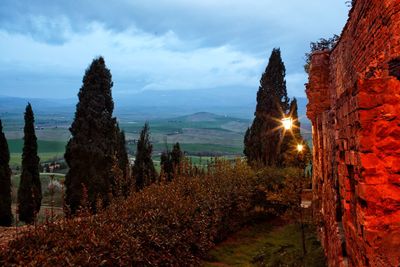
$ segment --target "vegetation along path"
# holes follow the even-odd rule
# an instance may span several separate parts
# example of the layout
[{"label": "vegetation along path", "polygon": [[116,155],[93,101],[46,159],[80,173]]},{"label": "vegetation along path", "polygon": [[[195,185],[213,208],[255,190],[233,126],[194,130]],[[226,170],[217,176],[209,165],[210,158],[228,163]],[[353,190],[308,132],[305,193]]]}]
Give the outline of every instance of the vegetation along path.
[{"label": "vegetation along path", "polygon": [[306,227],[306,245],[307,255],[303,258],[300,226],[297,224],[287,224],[283,221],[278,219],[273,221],[255,223],[246,227],[215,247],[209,254],[209,258],[204,264],[205,267],[220,266],[296,266],[319,267],[326,266],[324,254],[316,235],[313,226]]}]

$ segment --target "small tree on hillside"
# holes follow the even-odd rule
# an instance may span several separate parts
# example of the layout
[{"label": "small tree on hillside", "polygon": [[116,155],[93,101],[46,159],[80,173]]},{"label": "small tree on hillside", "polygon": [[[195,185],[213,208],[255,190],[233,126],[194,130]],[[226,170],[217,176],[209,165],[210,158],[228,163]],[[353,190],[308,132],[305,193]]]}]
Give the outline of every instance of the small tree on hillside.
[{"label": "small tree on hillside", "polygon": [[19,188],[18,189],[18,201],[19,219],[29,224],[34,222],[35,216],[39,211],[41,206],[42,195],[39,168],[40,159],[37,154],[38,147],[37,144],[37,138],[35,134],[34,121],[34,116],[31,105],[28,103],[25,113],[24,140],[24,144],[22,158],[22,170]]},{"label": "small tree on hillside", "polygon": [[13,217],[12,215],[11,206],[11,170],[9,166],[10,155],[8,146],[7,141],[3,132],[2,123],[0,119],[0,226],[11,226]]},{"label": "small tree on hillside", "polygon": [[279,157],[281,134],[279,130],[280,124],[280,120],[288,109],[289,101],[287,94],[285,76],[285,67],[281,57],[280,49],[273,49],[268,64],[265,71],[262,75],[259,88],[257,95],[257,103],[254,121],[246,133],[244,141],[244,153],[249,163],[253,165],[260,164],[264,166],[268,166],[277,165]]},{"label": "small tree on hillside", "polygon": [[132,169],[132,174],[134,178],[137,191],[140,190],[147,186],[156,181],[157,174],[154,165],[152,158],[152,145],[150,141],[149,124],[146,122],[140,134],[139,141],[138,139],[137,145],[136,156],[133,168]]},{"label": "small tree on hillside", "polygon": [[70,129],[72,136],[68,143],[66,148],[65,159],[69,167],[65,182],[66,188],[66,201],[73,215],[79,209],[83,195],[83,188],[87,188],[87,194],[88,200],[94,212],[95,211],[97,199],[101,198],[106,205],[110,201],[109,193],[115,183],[115,176],[116,172],[114,171],[118,142],[116,127],[116,120],[112,115],[114,107],[111,90],[113,85],[112,78],[110,71],[106,66],[103,58],[99,57],[93,61],[85,73],[83,80],[83,84],[78,94],[79,100],[76,109],[75,117]]}]

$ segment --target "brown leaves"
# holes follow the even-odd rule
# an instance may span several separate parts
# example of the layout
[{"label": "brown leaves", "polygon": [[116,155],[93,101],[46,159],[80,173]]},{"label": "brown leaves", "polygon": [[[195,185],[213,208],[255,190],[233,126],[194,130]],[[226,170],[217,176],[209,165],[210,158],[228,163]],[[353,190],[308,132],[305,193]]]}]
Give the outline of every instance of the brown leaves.
[{"label": "brown leaves", "polygon": [[223,161],[215,161],[206,174],[185,170],[170,183],[153,184],[138,193],[134,193],[125,200],[116,200],[105,210],[96,215],[67,220],[41,227],[10,243],[9,249],[0,253],[1,263],[11,265],[25,265],[30,264],[44,266],[62,265],[67,266],[115,266],[124,265],[147,266],[184,266],[196,265],[212,246],[216,240],[221,240],[252,218],[255,213],[253,197],[258,178],[246,164],[239,160],[234,164]]}]

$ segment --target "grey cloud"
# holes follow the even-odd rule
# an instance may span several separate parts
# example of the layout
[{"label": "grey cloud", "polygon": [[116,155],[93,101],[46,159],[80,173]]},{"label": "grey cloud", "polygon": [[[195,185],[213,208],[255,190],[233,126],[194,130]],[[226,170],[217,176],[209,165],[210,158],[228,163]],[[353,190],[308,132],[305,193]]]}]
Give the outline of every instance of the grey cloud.
[{"label": "grey cloud", "polygon": [[[34,1],[14,0],[2,0],[0,4],[0,30],[30,36],[36,41],[58,46],[68,43],[71,36],[84,35],[93,30],[87,26],[96,21],[114,33],[125,33],[129,29],[138,29],[141,35],[146,34],[147,39],[154,35],[154,43],[170,34],[172,42],[163,42],[169,52],[187,53],[193,50],[210,49],[217,47],[229,46],[234,50],[258,59],[263,62],[261,68],[248,70],[250,76],[260,75],[267,62],[272,47],[281,47],[283,58],[286,65],[290,90],[294,94],[303,95],[305,77],[303,73],[304,54],[309,48],[309,42],[322,37],[327,37],[340,31],[345,22],[348,9],[343,1],[331,0],[306,0],[302,1],[284,0],[279,1],[271,0],[189,0],[123,0],[117,1],[95,0],[38,0]],[[142,88],[152,84],[174,86],[170,80],[178,78],[176,74],[148,78],[151,73],[144,71],[140,75],[146,76],[146,83],[138,82],[133,84],[133,87]],[[121,77],[121,83],[126,85],[129,79],[124,75],[117,72],[115,77]],[[229,63],[232,68],[242,63],[238,60]],[[220,73],[220,68],[214,65],[215,74]],[[168,62],[169,58],[160,61],[163,65]],[[113,46],[125,46],[116,41]],[[118,58],[111,61],[120,62],[124,58]],[[181,85],[188,81],[182,80]],[[142,66],[147,69],[152,66]],[[194,60],[192,64],[199,64]],[[246,72],[242,69],[237,72]],[[155,64],[153,68],[160,67]],[[212,83],[213,78],[208,77]]]}]

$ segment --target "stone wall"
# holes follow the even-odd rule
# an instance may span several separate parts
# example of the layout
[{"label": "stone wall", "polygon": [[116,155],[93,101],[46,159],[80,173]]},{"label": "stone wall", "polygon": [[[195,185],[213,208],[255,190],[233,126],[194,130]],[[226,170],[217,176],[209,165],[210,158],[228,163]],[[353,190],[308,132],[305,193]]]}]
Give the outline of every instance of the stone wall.
[{"label": "stone wall", "polygon": [[325,249],[330,266],[400,266],[400,0],[356,0],[340,39],[333,51],[325,51],[314,53],[311,61],[309,80],[306,91],[309,99],[307,114],[313,124],[313,155],[314,159],[313,180],[313,197],[314,217],[317,221],[321,241]]}]

